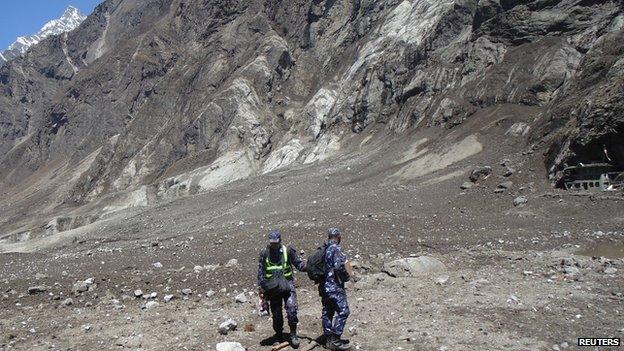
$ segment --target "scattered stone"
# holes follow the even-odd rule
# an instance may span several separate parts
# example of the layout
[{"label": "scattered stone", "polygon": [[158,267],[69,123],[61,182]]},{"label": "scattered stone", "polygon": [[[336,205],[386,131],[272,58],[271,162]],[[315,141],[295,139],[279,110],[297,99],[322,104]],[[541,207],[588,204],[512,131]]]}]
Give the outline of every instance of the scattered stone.
[{"label": "scattered stone", "polygon": [[225,266],[226,268],[230,268],[238,266],[238,260],[236,259],[232,259],[228,261]]},{"label": "scattered stone", "polygon": [[187,295],[187,296],[192,294],[192,290],[188,288],[184,288],[186,289],[182,289],[181,292],[183,295]]},{"label": "scattered stone", "polygon": [[137,298],[139,298],[143,296],[143,291],[140,289],[138,289],[134,291],[134,296]]},{"label": "scattered stone", "polygon": [[449,280],[450,279],[448,275],[443,275],[441,276],[440,276],[435,279],[435,283],[439,285],[445,285]]},{"label": "scattered stone", "polygon": [[563,272],[564,272],[566,277],[571,278],[575,277],[576,276],[580,273],[580,271],[577,267],[571,266],[567,266],[563,268]]},{"label": "scattered stone", "polygon": [[149,301],[142,306],[140,307],[143,309],[151,309],[156,307],[160,304],[156,301]]},{"label": "scattered stone", "polygon": [[227,335],[229,331],[233,331],[237,329],[237,325],[236,321],[230,318],[220,324],[218,329],[219,333],[223,335]]},{"label": "scattered stone", "polygon": [[446,268],[442,262],[435,258],[427,256],[422,256],[418,257],[413,257],[400,259],[384,264],[383,272],[393,277],[412,277],[426,275],[430,275],[434,273],[440,273],[446,271]]},{"label": "scattered stone", "polygon": [[79,281],[75,283],[72,288],[72,292],[75,294],[80,294],[89,290],[90,286],[87,282],[88,281]]},{"label": "scattered stone", "polygon": [[33,295],[45,292],[47,291],[48,287],[41,285],[39,286],[33,286],[28,288],[28,293],[29,295]]},{"label": "scattered stone", "polygon": [[204,268],[202,266],[196,265],[193,269],[195,273],[200,273]]},{"label": "scattered stone", "polygon": [[156,263],[153,263],[153,267],[156,268],[161,268],[163,267],[162,263],[158,262],[154,262]]},{"label": "scattered stone", "polygon": [[518,197],[516,197],[513,201],[513,205],[517,207],[518,206],[526,204],[528,201],[528,199],[526,197],[522,196]]},{"label": "scattered stone", "polygon": [[216,351],[244,351],[246,350],[240,343],[236,342],[221,342],[216,345]]},{"label": "scattered stone", "polygon": [[164,297],[164,301],[166,302],[170,302],[173,298],[174,300],[174,295],[173,295],[169,294],[171,295],[165,295]]},{"label": "scattered stone", "polygon": [[465,182],[459,187],[463,190],[466,190],[472,188],[474,185],[474,183],[469,181]]},{"label": "scattered stone", "polygon": [[215,295],[215,292],[212,290],[210,290],[206,292],[205,296],[208,298],[213,297],[211,296]]},{"label": "scattered stone", "polygon": [[615,274],[617,271],[617,269],[613,267],[608,267],[604,269],[604,273],[607,274]]},{"label": "scattered stone", "polygon": [[246,297],[245,293],[239,293],[235,298],[235,302],[240,303],[246,303],[248,302],[247,295]]},{"label": "scattered stone", "polygon": [[507,299],[507,303],[509,303],[516,302],[514,303],[520,304],[520,300],[519,299],[516,295],[512,294],[511,294],[509,298]]},{"label": "scattered stone", "polygon": [[513,185],[513,182],[511,181],[505,181],[507,182],[503,182],[498,185],[498,188],[508,190],[506,189],[510,189]]},{"label": "scattered stone", "polygon": [[73,304],[73,300],[72,298],[69,298],[65,299],[62,303],[63,306],[71,306]]},{"label": "scattered stone", "polygon": [[505,167],[505,172],[503,174],[504,177],[509,177],[515,173],[515,169],[512,168],[508,166]]},{"label": "scattered stone", "polygon": [[483,178],[487,178],[492,172],[492,168],[488,166],[483,166],[475,168],[472,172],[469,178],[473,183],[478,181],[479,179]]},{"label": "scattered stone", "polygon": [[527,123],[521,122],[516,122],[518,123],[514,123],[506,132],[505,135],[514,137],[523,136],[527,134],[530,129],[530,127]]}]

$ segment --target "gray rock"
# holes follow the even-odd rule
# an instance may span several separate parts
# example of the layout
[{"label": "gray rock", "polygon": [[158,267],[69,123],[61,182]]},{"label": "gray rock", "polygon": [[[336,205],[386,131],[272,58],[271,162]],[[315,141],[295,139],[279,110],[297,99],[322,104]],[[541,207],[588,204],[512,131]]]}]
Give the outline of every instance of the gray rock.
[{"label": "gray rock", "polygon": [[140,307],[143,309],[151,309],[156,307],[160,304],[156,301],[149,301]]},{"label": "gray rock", "polygon": [[515,123],[506,131],[505,135],[515,137],[522,136],[526,135],[529,131],[530,127],[526,123],[522,122],[517,122],[519,123]]},{"label": "gray rock", "polygon": [[248,301],[248,299],[245,293],[239,293],[235,298],[235,302],[240,303],[247,303]]},{"label": "gray rock", "polygon": [[72,288],[72,292],[75,294],[80,294],[89,290],[89,286],[83,281],[79,281],[74,284]]},{"label": "gray rock", "polygon": [[40,286],[33,286],[28,288],[28,293],[29,295],[33,295],[45,292],[48,290],[48,287],[43,285],[38,285]]},{"label": "gray rock", "polygon": [[183,295],[187,295],[187,296],[192,294],[192,290],[188,288],[184,288],[186,289],[182,289],[181,292]]},{"label": "gray rock", "polygon": [[507,166],[503,174],[504,177],[508,177],[512,176],[515,172],[515,169],[512,168]]},{"label": "gray rock", "polygon": [[165,302],[170,302],[173,298],[174,300],[174,295],[170,294],[169,295],[165,295],[163,299],[164,299]]},{"label": "gray rock", "polygon": [[511,188],[513,186],[513,182],[511,181],[505,181],[507,182],[503,182],[498,185],[498,188],[507,190]]},{"label": "gray rock", "polygon": [[388,263],[384,265],[383,272],[384,272],[393,277],[414,277],[439,273],[446,271],[446,268],[442,262],[435,258],[427,256],[421,256],[419,257],[414,257],[399,259]]},{"label": "gray rock", "polygon": [[134,291],[134,296],[137,298],[139,298],[143,296],[143,291],[140,289],[138,289]]},{"label": "gray rock", "polygon": [[576,277],[580,272],[580,271],[577,267],[571,266],[567,266],[563,268],[563,272],[565,273],[566,277],[571,278]]},{"label": "gray rock", "polygon": [[236,259],[230,259],[225,265],[226,268],[230,268],[238,266],[238,260]]},{"label": "gray rock", "polygon": [[604,269],[604,273],[607,274],[615,274],[617,271],[617,269],[613,267],[607,267]]},{"label": "gray rock", "polygon": [[447,275],[443,275],[441,276],[440,276],[435,279],[435,283],[439,285],[444,285],[449,282],[450,277]]},{"label": "gray rock", "polygon": [[61,303],[65,306],[71,306],[73,304],[73,300],[72,298],[68,298],[66,299]]},{"label": "gray rock", "polygon": [[230,331],[236,330],[237,326],[237,325],[236,321],[230,318],[220,324],[218,330],[220,334],[225,335]]},{"label": "gray rock", "polygon": [[528,199],[527,198],[523,196],[518,196],[520,197],[516,197],[513,201],[513,205],[516,206],[518,206],[526,204],[528,201]]},{"label": "gray rock", "polygon": [[488,176],[492,173],[492,168],[489,166],[482,166],[476,168],[472,171],[470,176],[469,178],[472,182],[476,182],[479,180]]},{"label": "gray rock", "polygon": [[216,351],[246,351],[246,350],[240,343],[236,342],[221,342],[216,345]]},{"label": "gray rock", "polygon": [[474,183],[469,181],[465,182],[459,187],[463,190],[466,190],[472,188],[474,185]]}]

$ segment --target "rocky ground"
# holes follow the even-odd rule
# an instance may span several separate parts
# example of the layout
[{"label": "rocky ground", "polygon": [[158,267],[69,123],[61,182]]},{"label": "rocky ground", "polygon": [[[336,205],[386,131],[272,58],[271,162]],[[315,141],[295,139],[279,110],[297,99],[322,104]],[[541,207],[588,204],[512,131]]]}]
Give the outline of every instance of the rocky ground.
[{"label": "rocky ground", "polygon": [[[221,341],[237,341],[250,350],[270,350],[259,343],[272,333],[269,320],[255,314],[255,273],[258,255],[270,227],[282,229],[286,242],[307,254],[323,241],[325,228],[335,225],[345,230],[343,248],[358,268],[348,291],[352,308],[347,335],[358,350],[550,350],[575,348],[577,337],[622,337],[624,211],[624,197],[617,193],[573,193],[551,189],[537,165],[524,162],[519,152],[508,167],[489,162],[490,170],[479,167],[502,150],[486,150],[478,155],[410,180],[393,178],[404,165],[384,161],[386,152],[334,158],[319,164],[301,166],[229,184],[209,192],[181,198],[151,206],[124,209],[86,226],[39,239],[1,244],[0,273],[2,349],[24,350],[62,349],[211,350]],[[301,336],[312,339],[320,335],[320,306],[315,286],[303,274],[298,275]],[[439,260],[445,267],[414,274],[388,268],[394,260],[425,255]],[[230,317],[236,321],[238,327],[226,335],[219,334],[219,325]],[[408,144],[394,147],[407,155],[416,151]],[[473,169],[482,170],[474,174],[475,182],[469,181]],[[460,189],[466,181],[469,189]]]}]

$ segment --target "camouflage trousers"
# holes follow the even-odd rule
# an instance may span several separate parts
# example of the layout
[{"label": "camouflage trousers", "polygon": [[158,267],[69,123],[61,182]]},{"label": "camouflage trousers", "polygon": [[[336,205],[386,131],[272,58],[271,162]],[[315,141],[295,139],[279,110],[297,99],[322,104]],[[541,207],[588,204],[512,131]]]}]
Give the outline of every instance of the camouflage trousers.
[{"label": "camouflage trousers", "polygon": [[347,319],[350,314],[346,292],[332,292],[330,293],[325,293],[322,298],[322,303],[323,307],[322,314],[322,319],[324,335],[328,336],[332,334],[339,336],[343,334]]},{"label": "camouflage trousers", "polygon": [[290,295],[287,297],[269,300],[270,308],[273,320],[273,328],[276,333],[279,334],[283,332],[283,326],[284,322],[282,309],[285,304],[285,307],[288,323],[291,330],[296,329],[298,322],[298,318],[297,314],[298,310],[297,297],[294,285],[294,282],[290,282],[291,288]]}]

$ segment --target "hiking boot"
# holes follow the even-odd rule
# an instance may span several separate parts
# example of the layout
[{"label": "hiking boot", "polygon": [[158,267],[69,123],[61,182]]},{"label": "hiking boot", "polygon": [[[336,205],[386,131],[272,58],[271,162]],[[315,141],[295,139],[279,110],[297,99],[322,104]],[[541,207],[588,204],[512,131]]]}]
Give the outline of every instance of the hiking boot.
[{"label": "hiking boot", "polygon": [[330,335],[332,336],[327,337],[327,340],[325,346],[328,349],[334,351],[346,351],[351,349],[350,345],[343,343],[338,336],[334,335]]},{"label": "hiking boot", "polygon": [[290,335],[290,339],[289,342],[292,347],[296,349],[300,346],[300,341],[296,333],[294,333]]}]

